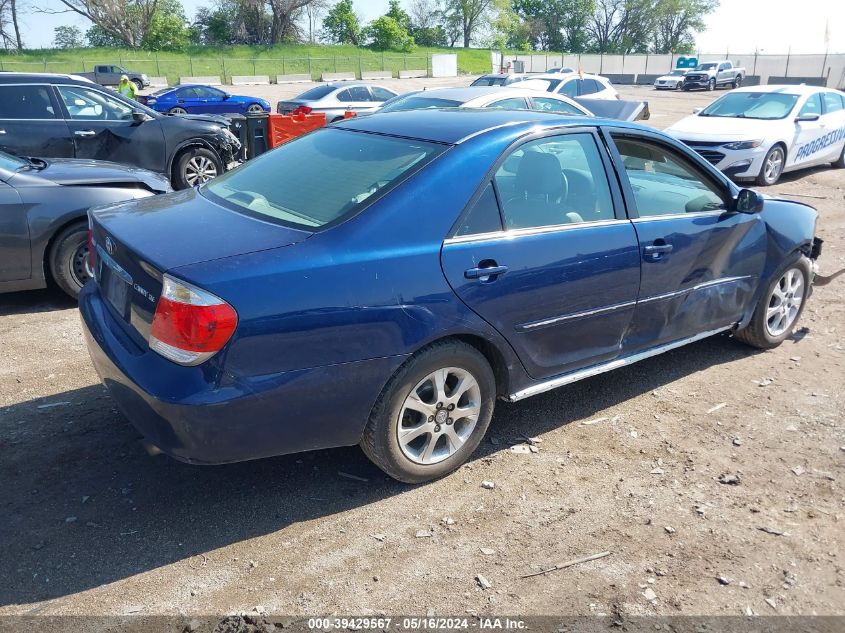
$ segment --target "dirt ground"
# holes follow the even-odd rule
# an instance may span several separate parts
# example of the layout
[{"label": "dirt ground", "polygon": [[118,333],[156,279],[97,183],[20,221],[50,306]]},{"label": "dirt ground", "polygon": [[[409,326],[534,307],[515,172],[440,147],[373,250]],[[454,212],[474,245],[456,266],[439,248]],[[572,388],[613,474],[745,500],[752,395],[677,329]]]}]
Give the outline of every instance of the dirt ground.
[{"label": "dirt ground", "polygon": [[[815,290],[796,334],[777,350],[759,353],[723,335],[517,404],[498,403],[489,435],[469,465],[433,484],[409,488],[385,477],[354,447],[217,467],[194,467],[145,453],[138,434],[116,410],[89,363],[75,305],[54,290],[0,295],[0,615],[224,614],[243,611],[293,615],[344,614],[495,614],[845,615],[845,278]],[[845,171],[822,168],[789,175],[767,191],[812,204],[820,210],[818,234],[826,241],[821,267],[828,272],[845,266]],[[664,127],[721,93],[658,93],[646,88],[621,88],[626,96],[649,99],[655,127]],[[568,560],[609,550],[609,556],[539,577],[520,577]],[[304,86],[253,89],[274,100],[304,90]],[[537,453],[511,451],[525,436],[539,438]],[[718,482],[723,474],[739,476],[738,486]],[[404,89],[434,82],[389,82]],[[478,574],[492,586],[482,589]]]}]

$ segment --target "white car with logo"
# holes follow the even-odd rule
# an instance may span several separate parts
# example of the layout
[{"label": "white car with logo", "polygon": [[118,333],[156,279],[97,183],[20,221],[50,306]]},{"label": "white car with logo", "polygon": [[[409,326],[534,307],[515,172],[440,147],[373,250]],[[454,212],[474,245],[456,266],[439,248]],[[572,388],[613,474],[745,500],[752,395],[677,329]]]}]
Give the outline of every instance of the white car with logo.
[{"label": "white car with logo", "polygon": [[737,89],[721,97],[706,107],[666,129],[669,134],[691,147],[728,176],[737,179],[754,179],[760,185],[771,185],[777,182],[783,172],[830,163],[839,168],[845,167],[845,94],[837,90],[808,86],[775,86],[771,85]]}]

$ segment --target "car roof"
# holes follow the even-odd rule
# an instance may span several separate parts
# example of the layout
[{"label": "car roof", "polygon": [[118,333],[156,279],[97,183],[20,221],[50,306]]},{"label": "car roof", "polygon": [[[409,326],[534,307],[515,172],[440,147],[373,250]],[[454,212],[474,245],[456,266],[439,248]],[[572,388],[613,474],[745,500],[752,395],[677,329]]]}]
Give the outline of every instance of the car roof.
[{"label": "car roof", "polygon": [[549,97],[560,100],[567,100],[566,97],[543,90],[520,87],[521,81],[507,86],[475,86],[451,88],[438,88],[415,91],[401,96],[427,96],[465,103],[479,97],[491,95],[500,95],[510,97],[526,96]]},{"label": "car roof", "polygon": [[569,125],[583,127],[603,124],[638,129],[651,129],[619,121],[563,115],[549,112],[525,110],[450,108],[430,109],[378,113],[372,116],[348,119],[334,124],[330,127],[389,135],[409,137],[449,144],[458,144],[474,136],[504,128],[514,132],[521,128],[528,132],[538,127],[560,127]]},{"label": "car roof", "polygon": [[562,77],[567,79],[576,76],[580,78],[585,78],[607,80],[606,78],[600,75],[588,73],[568,72],[566,73],[544,73],[532,74],[528,79],[555,79],[560,80]]},{"label": "car roof", "polygon": [[332,88],[342,88],[352,86],[371,86],[384,87],[379,84],[374,83],[366,81],[358,80],[349,80],[347,81],[341,81],[327,82],[324,84]]},{"label": "car roof", "polygon": [[800,96],[825,91],[836,92],[835,90],[819,86],[813,86],[804,84],[796,85],[774,85],[741,87],[730,92],[746,92],[769,93],[776,93],[796,95]]},{"label": "car roof", "polygon": [[94,83],[86,78],[76,75],[68,74],[46,73],[32,73],[3,71],[5,72],[0,72],[0,83],[8,84],[13,83],[64,83],[68,84],[73,83],[79,84],[80,83],[89,84]]}]

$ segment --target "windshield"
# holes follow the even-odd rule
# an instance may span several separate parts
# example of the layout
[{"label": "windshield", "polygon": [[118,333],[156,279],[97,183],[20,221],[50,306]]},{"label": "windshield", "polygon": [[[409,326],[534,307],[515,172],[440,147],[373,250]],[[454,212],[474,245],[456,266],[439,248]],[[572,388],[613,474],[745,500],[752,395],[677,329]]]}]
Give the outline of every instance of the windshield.
[{"label": "windshield", "polygon": [[337,89],[328,85],[321,85],[308,90],[294,98],[298,100],[317,100],[327,95]]},{"label": "windshield", "polygon": [[743,92],[734,92],[724,96],[702,110],[698,116],[711,117],[743,118],[767,120],[774,120],[786,118],[792,110],[798,98],[798,95],[782,93]]},{"label": "windshield", "polygon": [[447,108],[460,106],[462,101],[422,96],[410,96],[404,99],[400,99],[381,108],[378,112],[391,112],[420,109]]},{"label": "windshield", "polygon": [[0,151],[0,169],[4,169],[10,171],[16,171],[22,167],[28,166],[29,162],[11,155],[4,152]]},{"label": "windshield", "polygon": [[668,74],[671,76],[681,76],[685,74],[686,72],[685,70],[681,70],[675,69],[677,70],[673,70]]},{"label": "windshield", "polygon": [[334,128],[323,128],[287,143],[209,182],[200,189],[203,194],[239,212],[307,230],[314,230],[339,222],[357,212],[447,149],[446,145],[394,137],[373,135]]},{"label": "windshield", "polygon": [[718,65],[715,63],[704,63],[697,66],[696,66],[695,70],[700,71],[715,69]]}]

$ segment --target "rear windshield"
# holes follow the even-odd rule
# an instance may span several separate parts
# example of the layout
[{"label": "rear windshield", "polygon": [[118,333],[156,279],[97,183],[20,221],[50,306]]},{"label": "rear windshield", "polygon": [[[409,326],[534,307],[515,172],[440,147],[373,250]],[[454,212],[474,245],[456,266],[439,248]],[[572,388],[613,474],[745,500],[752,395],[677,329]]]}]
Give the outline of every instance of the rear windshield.
[{"label": "rear windshield", "polygon": [[471,83],[471,86],[496,86],[503,85],[507,79],[503,77],[480,77]]},{"label": "rear windshield", "polygon": [[310,89],[298,95],[295,99],[300,100],[317,100],[327,95],[336,89],[328,85],[321,85]]},{"label": "rear windshield", "polygon": [[407,98],[398,100],[381,108],[378,112],[391,112],[421,109],[446,108],[457,107],[461,105],[462,101],[422,96],[412,96]]},{"label": "rear windshield", "polygon": [[772,120],[782,119],[788,116],[798,99],[798,95],[783,93],[748,92],[733,92],[723,96],[702,110],[698,116],[707,117],[747,118],[751,119]]},{"label": "rear windshield", "polygon": [[448,146],[435,143],[355,132],[334,128],[324,128],[285,144],[204,185],[200,192],[216,201],[246,214],[313,231],[341,221],[357,212],[444,151]]},{"label": "rear windshield", "polygon": [[174,87],[167,87],[158,90],[152,93],[151,92],[151,96],[155,96],[157,97],[174,91]]}]

